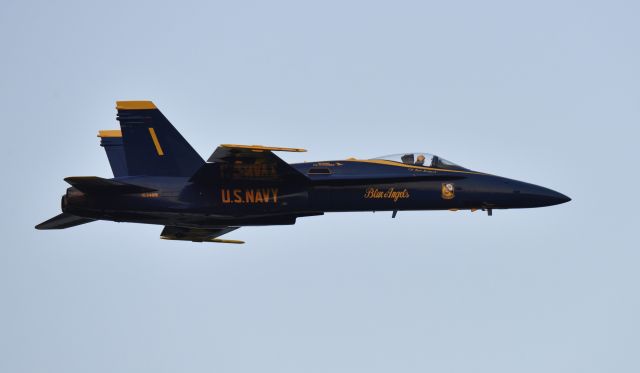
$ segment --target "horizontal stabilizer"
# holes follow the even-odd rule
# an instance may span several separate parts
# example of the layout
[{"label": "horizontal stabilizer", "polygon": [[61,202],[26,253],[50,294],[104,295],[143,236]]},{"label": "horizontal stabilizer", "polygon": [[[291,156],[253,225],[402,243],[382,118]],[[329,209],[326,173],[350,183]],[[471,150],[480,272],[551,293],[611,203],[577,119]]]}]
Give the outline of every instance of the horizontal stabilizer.
[{"label": "horizontal stabilizer", "polygon": [[153,192],[157,190],[155,189],[145,187],[112,180],[93,176],[86,176],[82,177],[68,177],[63,179],[77,189],[88,194],[119,194],[140,193]]},{"label": "horizontal stabilizer", "polygon": [[209,242],[226,243],[243,244],[244,241],[220,239],[216,238],[239,228],[228,226],[217,228],[193,228],[173,226],[165,226],[161,234],[161,238],[167,240],[179,240],[197,242]]},{"label": "horizontal stabilizer", "polygon": [[57,229],[64,229],[91,222],[96,220],[93,219],[80,217],[66,213],[62,213],[46,221],[35,226],[35,228],[40,230]]}]

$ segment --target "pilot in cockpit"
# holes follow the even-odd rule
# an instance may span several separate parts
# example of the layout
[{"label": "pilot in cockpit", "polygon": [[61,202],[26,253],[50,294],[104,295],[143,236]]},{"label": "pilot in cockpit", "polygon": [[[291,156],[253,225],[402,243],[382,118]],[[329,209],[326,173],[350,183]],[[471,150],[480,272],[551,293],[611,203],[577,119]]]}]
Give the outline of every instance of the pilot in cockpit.
[{"label": "pilot in cockpit", "polygon": [[426,157],[422,154],[418,155],[415,163],[414,164],[414,165],[419,166],[424,166],[425,158]]},{"label": "pilot in cockpit", "polygon": [[411,165],[414,163],[414,156],[411,152],[410,154],[406,154],[401,157],[401,159],[402,163],[406,164]]}]

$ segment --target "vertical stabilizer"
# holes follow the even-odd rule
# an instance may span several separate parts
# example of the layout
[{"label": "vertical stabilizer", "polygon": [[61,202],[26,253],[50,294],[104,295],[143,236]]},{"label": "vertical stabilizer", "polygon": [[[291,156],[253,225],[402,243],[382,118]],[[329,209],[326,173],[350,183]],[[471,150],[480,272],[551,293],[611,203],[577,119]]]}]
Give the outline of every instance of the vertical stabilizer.
[{"label": "vertical stabilizer", "polygon": [[128,176],[127,166],[123,144],[122,133],[120,130],[100,130],[98,136],[101,140],[100,145],[105,149],[114,177],[119,177]]},{"label": "vertical stabilizer", "polygon": [[131,175],[168,176],[181,176],[188,177],[193,175],[205,162],[173,126],[151,101],[117,101],[118,114],[117,119],[120,123],[126,168],[126,174]]}]

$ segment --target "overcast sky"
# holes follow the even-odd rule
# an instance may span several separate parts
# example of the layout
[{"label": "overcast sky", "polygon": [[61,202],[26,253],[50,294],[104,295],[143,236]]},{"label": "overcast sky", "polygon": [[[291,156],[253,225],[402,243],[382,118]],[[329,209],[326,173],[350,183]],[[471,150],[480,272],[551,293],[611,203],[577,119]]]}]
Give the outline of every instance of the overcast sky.
[{"label": "overcast sky", "polygon": [[[437,1],[328,1],[140,2],[8,1],[0,9],[0,85],[2,200],[0,267],[0,371],[7,372],[628,372],[640,372],[640,254],[638,250],[638,126],[640,118],[640,6],[635,1]],[[117,127],[115,100],[152,100],[205,158],[222,142],[308,148],[308,153],[281,155],[288,162],[370,157],[407,151],[428,151],[472,169],[539,184],[571,196],[571,203],[542,209],[495,211],[491,218],[480,212],[401,212],[392,221],[390,213],[347,213],[300,219],[295,226],[242,228],[224,237],[248,241],[244,246],[160,241],[160,226],[97,222],[62,231],[36,231],[32,226],[59,213],[66,176],[112,176],[96,132]]]}]

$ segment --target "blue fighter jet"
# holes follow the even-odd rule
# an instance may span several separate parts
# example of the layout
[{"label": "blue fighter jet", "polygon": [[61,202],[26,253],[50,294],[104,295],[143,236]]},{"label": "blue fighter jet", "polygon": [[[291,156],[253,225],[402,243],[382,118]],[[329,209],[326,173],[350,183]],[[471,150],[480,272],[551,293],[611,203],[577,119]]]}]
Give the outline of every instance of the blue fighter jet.
[{"label": "blue fighter jet", "polygon": [[467,169],[438,156],[424,152],[410,152],[370,159],[349,159],[290,164],[275,155],[275,151],[304,152],[304,149],[250,145],[221,144],[205,162],[151,101],[118,101],[116,105],[120,130],[100,130],[98,135],[107,154],[114,177],[74,176],[63,179],[71,185],[62,197],[61,206],[62,213],[36,226],[37,229],[63,229],[99,220],[163,225],[162,239],[201,242],[242,243],[244,242],[217,238],[243,226],[294,225],[297,218],[322,215],[327,212],[388,211],[395,217],[398,211],[415,210],[482,210],[492,215],[493,210],[552,206],[570,201],[569,197],[544,187]]}]

